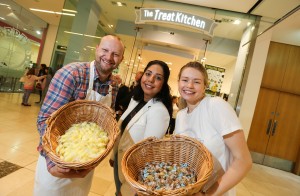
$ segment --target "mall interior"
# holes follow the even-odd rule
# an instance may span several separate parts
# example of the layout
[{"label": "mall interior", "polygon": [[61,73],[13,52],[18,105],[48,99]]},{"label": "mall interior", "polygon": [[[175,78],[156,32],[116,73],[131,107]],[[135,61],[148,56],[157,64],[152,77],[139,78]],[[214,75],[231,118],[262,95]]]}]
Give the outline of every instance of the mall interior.
[{"label": "mall interior", "polygon": [[[34,177],[38,154],[36,149],[39,139],[36,123],[37,115],[41,105],[33,103],[39,99],[37,91],[30,96],[31,107],[22,107],[23,86],[19,80],[28,68],[34,67],[38,71],[42,62],[56,71],[66,64],[73,62],[89,62],[94,60],[96,47],[104,35],[111,34],[119,36],[125,45],[124,60],[113,73],[120,76],[124,85],[131,85],[138,71],[143,71],[148,62],[155,59],[162,60],[168,64],[171,74],[168,82],[172,95],[179,96],[177,83],[179,68],[191,61],[199,61],[204,64],[209,76],[209,83],[205,95],[222,97],[233,107],[242,125],[254,165],[247,175],[236,187],[237,196],[300,195],[300,63],[300,0],[250,0],[246,1],[232,0],[198,0],[121,0],[117,1],[85,0],[0,0],[0,196],[13,195],[28,196],[33,194]],[[113,171],[106,158],[97,166],[89,196],[99,195],[104,196],[114,195],[115,189]]]}]

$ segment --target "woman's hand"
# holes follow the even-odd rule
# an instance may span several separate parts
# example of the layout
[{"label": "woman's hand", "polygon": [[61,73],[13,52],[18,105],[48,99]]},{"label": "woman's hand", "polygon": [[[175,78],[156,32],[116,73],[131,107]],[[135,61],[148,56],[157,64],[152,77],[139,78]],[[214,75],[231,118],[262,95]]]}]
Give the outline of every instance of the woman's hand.
[{"label": "woman's hand", "polygon": [[113,167],[114,165],[114,160],[110,159],[109,162],[110,166]]},{"label": "woman's hand", "polygon": [[118,75],[111,75],[110,80],[111,80],[113,85],[118,85],[122,83],[122,80],[120,76]]},{"label": "woman's hand", "polygon": [[94,169],[94,167],[87,169],[78,170],[68,169],[62,168],[56,165],[49,170],[50,174],[56,177],[63,178],[84,178],[90,171]]}]

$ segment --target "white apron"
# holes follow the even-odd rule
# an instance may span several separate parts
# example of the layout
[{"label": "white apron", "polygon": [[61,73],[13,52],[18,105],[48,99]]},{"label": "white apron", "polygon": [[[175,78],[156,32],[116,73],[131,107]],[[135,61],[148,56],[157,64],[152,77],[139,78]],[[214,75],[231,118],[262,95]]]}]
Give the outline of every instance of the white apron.
[{"label": "white apron", "polygon": [[85,99],[88,100],[99,101],[109,107],[111,107],[112,101],[112,87],[110,84],[109,89],[108,95],[104,96],[93,90],[94,71],[94,61],[92,61],[90,65],[90,72],[89,83],[89,87],[87,91],[87,94]]},{"label": "white apron", "polygon": [[58,178],[53,176],[48,172],[47,167],[46,161],[44,157],[40,155],[38,159],[36,170],[34,186],[34,196],[87,196],[89,193],[91,187],[94,171],[93,169],[85,178]]},{"label": "white apron", "polygon": [[[47,167],[46,161],[44,157],[40,155],[38,159],[36,170],[34,186],[34,195],[37,196],[87,196],[89,193],[91,187],[94,171],[93,169],[85,178],[58,178],[53,176],[48,172]],[[110,107],[112,102],[112,94],[111,96],[112,89],[111,85],[109,88],[109,93],[105,96],[103,96],[97,92],[93,90],[94,68],[94,60],[90,65],[90,70],[89,87],[87,93],[86,100],[99,101]]]}]

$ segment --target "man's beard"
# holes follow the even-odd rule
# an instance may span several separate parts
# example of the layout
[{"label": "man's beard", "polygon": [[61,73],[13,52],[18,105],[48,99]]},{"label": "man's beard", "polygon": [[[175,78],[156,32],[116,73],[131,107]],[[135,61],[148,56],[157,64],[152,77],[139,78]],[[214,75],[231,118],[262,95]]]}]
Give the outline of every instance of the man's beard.
[{"label": "man's beard", "polygon": [[112,71],[118,66],[114,65],[108,68],[106,68],[104,64],[103,67],[100,60],[100,63],[96,62],[95,65],[96,63],[96,67],[101,73],[102,74],[107,75],[112,73]]}]

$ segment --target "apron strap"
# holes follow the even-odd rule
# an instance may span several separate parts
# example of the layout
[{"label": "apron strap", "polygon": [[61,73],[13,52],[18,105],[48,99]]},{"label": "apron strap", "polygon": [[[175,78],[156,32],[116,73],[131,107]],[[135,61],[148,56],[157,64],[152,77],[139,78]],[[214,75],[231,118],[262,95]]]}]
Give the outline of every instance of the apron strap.
[{"label": "apron strap", "polygon": [[93,88],[94,74],[94,62],[93,60],[90,64],[90,73],[89,82],[89,86],[88,90],[92,90]]}]

